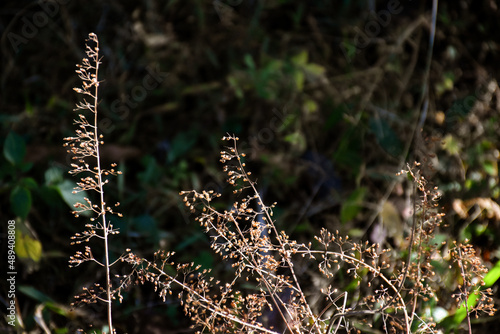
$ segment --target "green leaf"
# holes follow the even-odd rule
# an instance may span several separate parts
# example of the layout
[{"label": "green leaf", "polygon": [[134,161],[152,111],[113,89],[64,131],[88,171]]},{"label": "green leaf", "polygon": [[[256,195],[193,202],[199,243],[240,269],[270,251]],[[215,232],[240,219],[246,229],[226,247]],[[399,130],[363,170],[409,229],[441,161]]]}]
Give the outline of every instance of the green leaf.
[{"label": "green leaf", "polygon": [[16,165],[16,169],[18,169],[21,173],[25,173],[29,171],[33,166],[33,163],[31,162],[21,162],[20,164]]},{"label": "green leaf", "polygon": [[30,100],[31,99],[26,99],[25,108],[26,113],[31,116],[35,115],[34,114],[34,108]]},{"label": "green leaf", "polygon": [[318,77],[323,75],[325,72],[325,68],[322,66],[317,64],[311,63],[304,66],[304,71],[308,74],[314,77]]},{"label": "green leaf", "polygon": [[[492,286],[500,277],[500,260],[495,265],[486,275],[483,280],[484,285],[472,291],[469,295],[467,302],[469,309],[471,309],[476,306],[480,295],[474,292],[478,290],[483,290],[487,288]],[[467,315],[466,310],[464,303],[462,303],[458,309],[453,317],[453,323],[457,325],[461,323],[465,319]]]},{"label": "green leaf", "polygon": [[[454,316],[453,317],[453,322],[456,324],[460,324],[466,318],[467,314],[467,310],[464,303],[462,303],[457,310]],[[469,296],[467,302],[468,308],[470,309],[474,307],[477,303],[477,300],[479,295],[472,292]]]},{"label": "green leaf", "polygon": [[485,284],[482,288],[487,288],[491,286],[495,283],[497,282],[500,277],[500,261],[498,261],[493,268],[491,268],[485,276],[483,280]]},{"label": "green leaf", "polygon": [[48,296],[35,288],[31,286],[20,285],[18,288],[19,291],[39,302],[43,303],[50,302],[54,303],[54,300],[53,300]]},{"label": "green leaf", "polygon": [[7,160],[13,165],[17,165],[21,164],[24,159],[26,152],[26,146],[23,138],[14,132],[12,130],[7,136],[4,146],[4,155]]},{"label": "green leaf", "polygon": [[356,55],[358,49],[355,44],[352,43],[348,41],[342,41],[339,46],[344,55],[344,56],[349,63],[351,62]]},{"label": "green leaf", "polygon": [[385,120],[372,118],[370,121],[370,129],[374,134],[378,143],[386,152],[395,157],[399,157],[403,151],[403,146],[401,142],[396,134]]},{"label": "green leaf", "polygon": [[361,279],[362,276],[357,276],[356,278],[352,279],[348,285],[346,286],[344,290],[348,292],[353,292],[358,290],[360,285]]},{"label": "green leaf", "polygon": [[57,303],[47,295],[42,292],[38,290],[32,286],[21,285],[18,290],[24,294],[41,303],[45,305],[49,309],[56,313],[65,317],[71,317],[72,315],[69,309],[62,305]]},{"label": "green leaf", "polygon": [[29,177],[25,178],[23,178],[20,180],[20,184],[25,187],[31,190],[34,190],[38,188],[38,184],[37,183],[33,178]]},{"label": "green leaf", "polygon": [[236,97],[240,98],[241,100],[244,96],[244,94],[243,89],[238,80],[235,76],[231,75],[227,78],[230,87],[232,87],[235,93]]},{"label": "green leaf", "polygon": [[362,207],[361,205],[365,197],[367,190],[367,188],[362,187],[355,190],[347,199],[342,206],[340,216],[342,224],[343,223],[347,222],[355,218],[360,211]]},{"label": "green leaf", "polygon": [[449,134],[445,136],[441,142],[441,147],[445,150],[451,155],[456,155],[460,153],[461,151],[461,144],[453,135]]},{"label": "green leaf", "polygon": [[61,169],[56,167],[51,167],[45,171],[45,183],[48,185],[52,185],[57,184],[63,182],[64,178],[63,177],[63,173]]},{"label": "green leaf", "polygon": [[292,58],[291,60],[293,64],[298,65],[306,65],[308,60],[308,54],[306,50],[303,51],[293,57]]},{"label": "green leaf", "polygon": [[303,106],[303,110],[308,114],[316,112],[318,110],[318,106],[316,102],[315,101],[311,99],[308,99],[304,101]]},{"label": "green leaf", "polygon": [[36,262],[40,261],[42,253],[42,244],[37,240],[33,238],[26,234],[23,234],[21,230],[16,230],[16,238],[15,251],[17,256],[22,259],[30,259]]},{"label": "green leaf", "polygon": [[435,89],[437,96],[441,96],[444,93],[453,89],[454,85],[455,75],[451,72],[445,72],[443,76],[442,81],[436,84],[435,85]]},{"label": "green leaf", "polygon": [[294,125],[297,119],[297,116],[293,114],[289,114],[284,117],[284,118],[281,125],[280,126],[278,131],[284,131]]},{"label": "green leaf", "polygon": [[298,91],[302,91],[304,86],[305,78],[305,76],[303,72],[301,71],[294,71],[293,76],[294,81],[297,89]]},{"label": "green leaf", "polygon": [[10,201],[11,207],[15,215],[16,215],[22,218],[26,218],[29,213],[32,204],[31,193],[26,187],[21,186],[17,185],[12,191],[10,195]]},{"label": "green leaf", "polygon": [[484,171],[489,174],[489,175],[494,177],[498,176],[498,166],[496,161],[489,160],[485,160],[487,161],[484,161],[483,166]]},{"label": "green leaf", "polygon": [[284,138],[285,141],[291,144],[294,149],[295,150],[299,152],[304,152],[307,146],[307,141],[305,137],[299,130],[288,135]]},{"label": "green leaf", "polygon": [[244,58],[244,62],[251,70],[255,70],[256,68],[256,66],[251,55],[249,54],[245,54]]},{"label": "green leaf", "polygon": [[[58,191],[65,202],[71,209],[75,209],[74,205],[77,203],[81,203],[86,204],[85,198],[89,196],[86,191],[81,191],[73,193],[75,187],[77,187],[76,183],[69,180],[64,180],[64,181],[54,186]],[[92,211],[85,211],[78,213],[83,216],[88,217],[92,215]]]}]

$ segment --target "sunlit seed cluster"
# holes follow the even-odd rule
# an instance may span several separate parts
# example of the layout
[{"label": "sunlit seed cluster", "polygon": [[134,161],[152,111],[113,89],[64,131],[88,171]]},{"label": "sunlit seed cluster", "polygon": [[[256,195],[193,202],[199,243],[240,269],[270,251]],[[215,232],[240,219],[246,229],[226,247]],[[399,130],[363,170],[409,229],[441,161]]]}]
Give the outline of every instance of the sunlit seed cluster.
[{"label": "sunlit seed cluster", "polygon": [[[106,214],[115,214],[121,218],[121,213],[115,212],[111,206],[107,206],[104,200],[104,185],[110,181],[105,177],[118,175],[122,173],[116,170],[116,164],[112,163],[110,169],[101,168],[101,158],[99,152],[103,136],[99,134],[97,112],[99,79],[98,81],[98,72],[100,63],[99,52],[99,44],[96,34],[90,33],[86,50],[87,57],[82,59],[82,64],[77,65],[76,73],[82,81],[82,88],[73,88],[76,92],[84,95],[83,101],[78,103],[75,110],[80,112],[74,122],[77,127],[75,131],[76,136],[65,138],[65,146],[75,162],[71,164],[70,174],[81,176],[73,193],[91,191],[97,194],[99,204],[94,204],[91,199],[84,197],[84,203],[75,203],[73,213],[77,218],[84,212],[90,212],[94,215],[89,219],[91,223],[85,224],[85,230],[71,237],[72,245],[90,242],[94,237],[106,243],[109,236],[120,233],[107,218]],[[82,294],[74,298],[78,299],[74,304],[103,302],[109,304],[117,295],[121,301],[120,287],[113,291],[109,279],[106,284],[106,288],[97,283],[92,287],[85,287]],[[77,251],[69,260],[70,266],[74,267],[86,262],[93,262],[109,270],[113,263],[101,262],[102,255],[95,257],[90,246],[86,244],[85,251]],[[83,112],[90,112],[92,116],[92,122],[88,121]],[[96,44],[91,48],[90,43]],[[120,206],[117,202],[114,207]],[[107,258],[109,254],[103,254]]]}]

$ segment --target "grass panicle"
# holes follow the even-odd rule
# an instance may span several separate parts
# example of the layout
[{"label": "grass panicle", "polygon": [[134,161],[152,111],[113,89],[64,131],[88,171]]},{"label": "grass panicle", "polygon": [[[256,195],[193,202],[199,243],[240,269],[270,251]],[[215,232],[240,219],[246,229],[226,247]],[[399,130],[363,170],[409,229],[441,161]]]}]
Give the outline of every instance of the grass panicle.
[{"label": "grass panicle", "polygon": [[[85,262],[94,262],[105,269],[105,283],[103,287],[98,282],[91,287],[83,287],[83,293],[77,296],[75,304],[84,304],[100,302],[106,303],[109,332],[114,333],[112,317],[112,304],[116,292],[112,287],[110,268],[114,263],[110,263],[110,236],[120,233],[109,220],[109,215],[115,214],[121,217],[121,213],[116,212],[106,203],[104,187],[109,181],[108,177],[119,175],[120,171],[115,170],[117,164],[111,164],[110,169],[104,169],[101,164],[100,146],[104,144],[102,134],[99,133],[98,118],[99,67],[102,61],[99,55],[99,42],[96,34],[90,33],[87,40],[86,51],[87,57],[82,59],[82,64],[77,65],[76,73],[82,81],[82,88],[73,88],[76,92],[83,95],[83,101],[79,102],[76,109],[79,113],[74,122],[77,127],[75,131],[76,136],[65,138],[65,146],[75,162],[71,164],[72,169],[69,174],[80,175],[80,180],[72,193],[92,191],[97,194],[97,199],[94,203],[90,198],[85,197],[84,203],[79,202],[75,204],[73,213],[77,218],[83,213],[90,212],[90,222],[86,223],[84,232],[77,233],[71,238],[73,246],[86,242],[85,250],[76,252],[70,259],[70,266],[75,267]],[[103,245],[103,254],[95,257],[89,242],[93,239],[98,239]],[[85,114],[91,115],[91,121],[88,120]],[[116,202],[114,208],[120,205]]]}]

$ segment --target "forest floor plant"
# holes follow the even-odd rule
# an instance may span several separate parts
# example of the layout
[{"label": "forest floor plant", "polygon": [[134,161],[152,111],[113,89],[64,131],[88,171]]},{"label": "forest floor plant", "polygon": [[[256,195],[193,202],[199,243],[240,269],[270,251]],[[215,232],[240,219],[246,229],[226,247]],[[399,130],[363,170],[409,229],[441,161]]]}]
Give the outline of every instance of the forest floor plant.
[{"label": "forest floor plant", "polygon": [[[472,332],[469,314],[484,312],[491,315],[495,312],[491,297],[492,289],[478,289],[487,270],[470,245],[459,243],[450,246],[445,242],[435,243],[435,231],[440,228],[442,217],[437,202],[439,195],[437,188],[431,187],[419,172],[418,163],[403,172],[414,186],[413,220],[402,257],[401,250],[384,249],[378,244],[351,240],[350,236],[324,229],[308,244],[295,241],[284,231],[279,230],[273,217],[273,209],[276,204],[266,205],[245,165],[245,154],[239,152],[237,144],[238,138],[232,135],[222,138],[231,144],[221,152],[221,161],[229,183],[238,199],[228,209],[222,210],[214,202],[221,194],[211,191],[184,191],[180,193],[186,206],[192,211],[198,213],[196,219],[210,238],[213,251],[229,264],[234,277],[226,283],[216,280],[209,268],[202,269],[193,263],[178,263],[174,260],[175,252],[157,251],[153,260],[148,260],[128,251],[116,260],[129,263],[133,267],[129,274],[116,276],[122,281],[113,288],[110,271],[111,265],[109,251],[109,236],[117,233],[106,215],[116,213],[105,203],[104,192],[107,176],[119,174],[115,169],[102,170],[99,148],[103,143],[97,124],[99,50],[97,36],[91,33],[88,38],[97,45],[92,48],[87,45],[87,56],[77,70],[84,86],[74,90],[92,98],[91,102],[85,100],[77,105],[77,110],[89,110],[95,118],[91,124],[82,113],[75,122],[78,126],[75,137],[65,138],[75,161],[71,174],[84,174],[75,191],[94,190],[99,196],[99,206],[86,198],[86,203],[77,203],[74,212],[76,216],[83,211],[90,211],[94,213],[84,232],[75,234],[73,244],[88,242],[95,237],[104,243],[103,261],[96,260],[89,245],[71,257],[70,263],[75,266],[88,261],[94,262],[105,268],[105,287],[96,284],[77,297],[78,303],[94,303],[100,301],[106,303],[109,332],[114,333],[112,318],[112,303],[116,296],[121,301],[120,290],[134,284],[152,283],[161,298],[165,300],[175,293],[186,313],[191,318],[198,333],[316,333],[320,334],[375,332],[372,328],[377,321],[385,333],[439,333],[435,323],[426,310],[438,301],[437,293],[439,281],[436,277],[434,263],[448,263],[458,269],[462,281],[455,297],[458,305],[467,307],[468,333]],[[305,267],[323,277],[326,284],[318,291],[310,291],[311,285],[303,277]],[[467,300],[471,294],[478,294],[478,303],[469,306]],[[313,303],[311,297],[322,293],[323,301]],[[91,166],[88,159],[93,159],[97,165]],[[273,316],[281,321],[271,321]]]},{"label": "forest floor plant", "polygon": [[[129,254],[127,261],[134,266],[134,273],[126,278],[132,283],[152,282],[163,299],[173,292],[175,284],[182,289],[177,298],[182,300],[185,312],[191,317],[200,333],[279,333],[283,331],[265,324],[265,315],[274,311],[281,319],[287,333],[336,333],[340,331],[361,333],[363,328],[369,332],[374,320],[381,317],[385,333],[439,333],[432,318],[424,314],[430,300],[438,301],[434,261],[446,262],[447,255],[451,262],[458,263],[460,268],[467,268],[467,274],[462,270],[463,283],[456,301],[463,304],[471,290],[480,295],[479,302],[467,314],[483,311],[491,315],[495,312],[490,289],[482,291],[471,286],[480,286],[486,269],[471,247],[461,244],[448,251],[444,244],[434,244],[434,233],[441,224],[443,214],[439,212],[437,202],[439,195],[437,188],[428,186],[427,181],[419,174],[418,165],[403,171],[415,185],[413,224],[407,243],[407,259],[401,262],[396,250],[384,249],[378,244],[356,242],[345,236],[322,229],[314,243],[303,244],[291,239],[286,232],[278,230],[273,219],[273,204],[268,206],[263,201],[244,163],[244,153],[239,153],[235,135],[222,138],[232,143],[221,154],[221,161],[228,176],[228,182],[235,187],[234,191],[241,199],[233,203],[230,210],[217,210],[213,202],[220,194],[210,191],[184,191],[180,193],[187,207],[192,211],[200,210],[196,219],[210,236],[212,249],[234,267],[234,280],[224,283],[215,280],[207,269],[197,273],[199,267],[192,264],[175,264],[171,259],[174,253],[158,251],[154,262]],[[321,289],[327,303],[321,310],[310,305],[303,287],[306,283],[302,282],[295,269],[303,264],[301,258],[314,263],[320,273],[333,283],[341,276],[349,275],[364,296],[358,300],[348,298],[347,291],[330,284]],[[236,287],[239,279],[256,287],[257,292],[242,291]],[[417,189],[420,193],[420,200],[417,199]],[[350,319],[359,319],[358,323]]]},{"label": "forest floor plant", "polygon": [[88,96],[89,100],[85,97],[77,106],[76,111],[90,111],[93,117],[90,123],[84,114],[80,113],[74,122],[77,126],[75,137],[66,137],[64,146],[69,147],[68,153],[73,155],[72,159],[77,161],[71,165],[71,174],[82,174],[81,178],[73,192],[74,193],[91,190],[98,194],[98,204],[94,204],[89,198],[85,197],[85,203],[76,203],[73,213],[77,218],[83,213],[91,213],[90,223],[85,224],[86,231],[75,234],[72,238],[72,244],[88,243],[91,239],[96,238],[103,242],[104,250],[102,263],[95,257],[90,246],[86,245],[84,251],[78,251],[70,259],[70,266],[76,266],[89,261],[96,263],[105,269],[105,283],[104,287],[97,283],[92,287],[82,289],[85,291],[80,295],[75,297],[78,303],[95,303],[100,301],[106,304],[109,333],[114,333],[112,317],[112,304],[115,292],[112,286],[110,268],[115,263],[110,263],[109,242],[109,236],[120,233],[113,226],[108,218],[108,214],[115,214],[112,208],[106,205],[104,194],[104,186],[108,181],[107,176],[121,174],[115,170],[116,164],[112,164],[110,169],[104,169],[101,165],[100,145],[104,144],[98,126],[98,97],[99,81],[98,77],[100,61],[99,52],[99,42],[96,34],[90,32],[88,41],[92,41],[96,46],[86,45],[86,53],[88,58],[83,58],[81,65],[77,65],[76,72],[82,81],[82,87],[73,89],[78,93]]}]

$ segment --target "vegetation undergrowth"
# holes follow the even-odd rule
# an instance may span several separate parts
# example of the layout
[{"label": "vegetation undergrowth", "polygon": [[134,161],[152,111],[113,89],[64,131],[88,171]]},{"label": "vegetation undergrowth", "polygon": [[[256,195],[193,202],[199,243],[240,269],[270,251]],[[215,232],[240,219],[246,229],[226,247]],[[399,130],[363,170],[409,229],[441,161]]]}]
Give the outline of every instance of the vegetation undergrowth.
[{"label": "vegetation undergrowth", "polygon": [[[457,270],[462,280],[453,296],[458,306],[466,309],[468,332],[472,333],[470,316],[482,313],[493,315],[495,311],[490,287],[482,289],[487,269],[467,241],[449,243],[438,239],[437,233],[442,227],[443,216],[437,203],[440,193],[420,174],[418,162],[401,172],[413,188],[413,219],[399,248],[391,248],[367,241],[355,240],[349,236],[324,228],[308,243],[299,242],[278,228],[273,214],[276,203],[266,204],[245,162],[245,154],[239,151],[236,136],[228,135],[222,139],[230,143],[221,153],[221,162],[229,184],[234,187],[235,202],[225,208],[217,204],[218,193],[214,191],[181,191],[182,199],[211,240],[211,249],[223,259],[232,275],[230,280],[218,280],[209,269],[192,263],[180,263],[175,260],[175,252],[159,249],[152,260],[128,251],[114,261],[110,260],[109,237],[118,233],[107,216],[116,213],[106,204],[104,186],[108,181],[106,176],[120,174],[113,167],[108,170],[102,168],[99,148],[103,143],[98,127],[98,71],[100,62],[97,36],[92,33],[88,38],[97,45],[87,48],[87,57],[77,71],[84,85],[76,91],[92,98],[91,102],[85,100],[77,106],[77,110],[89,110],[95,118],[91,124],[81,113],[75,122],[78,126],[75,137],[65,138],[76,161],[70,173],[83,175],[75,191],[93,190],[98,194],[99,205],[88,199],[76,205],[75,215],[89,211],[94,213],[84,232],[76,234],[73,238],[75,244],[86,243],[97,237],[104,245],[104,255],[95,257],[90,245],[69,259],[72,266],[91,261],[105,268],[104,288],[98,283],[77,297],[78,303],[104,302],[107,310],[109,333],[115,333],[112,316],[113,299],[122,300],[121,291],[133,285],[151,283],[161,299],[178,298],[198,333],[367,333],[382,330],[386,333],[441,333],[433,311],[445,297],[436,294],[442,284],[437,270]],[[116,262],[125,262],[132,266],[130,271],[117,277],[120,282],[113,284],[111,268]],[[321,284],[309,284],[314,280]],[[88,159],[96,161],[93,166]]]}]

